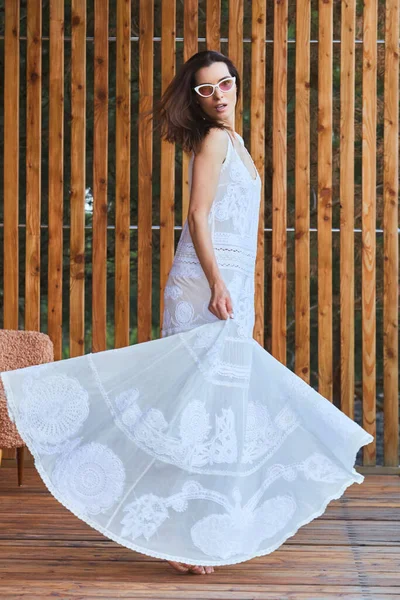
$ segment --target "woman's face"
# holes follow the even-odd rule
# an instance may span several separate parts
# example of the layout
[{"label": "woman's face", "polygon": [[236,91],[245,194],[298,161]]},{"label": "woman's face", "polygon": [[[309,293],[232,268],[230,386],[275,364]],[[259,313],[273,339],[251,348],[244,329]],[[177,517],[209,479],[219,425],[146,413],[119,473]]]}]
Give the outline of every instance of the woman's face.
[{"label": "woman's face", "polygon": [[[196,96],[196,100],[206,114],[214,120],[219,120],[233,127],[234,123],[234,115],[237,96],[236,84],[235,83],[229,91],[222,91],[218,88],[215,88],[214,93],[208,97],[202,97],[194,91]],[[223,62],[216,62],[209,66],[199,69],[195,75],[196,85],[207,84],[215,84],[226,77],[231,77],[227,64]],[[226,107],[217,110],[217,106],[222,104]]]}]

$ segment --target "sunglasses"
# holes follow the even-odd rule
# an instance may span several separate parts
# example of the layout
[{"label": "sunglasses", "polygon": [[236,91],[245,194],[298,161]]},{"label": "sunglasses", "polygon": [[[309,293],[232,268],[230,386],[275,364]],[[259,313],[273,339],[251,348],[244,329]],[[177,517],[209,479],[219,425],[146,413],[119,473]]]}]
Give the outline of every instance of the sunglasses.
[{"label": "sunglasses", "polygon": [[216,84],[202,84],[193,88],[200,96],[205,97],[209,97],[213,95],[217,87],[221,92],[226,92],[232,89],[232,88],[235,83],[236,77],[234,76],[230,76],[225,78]]}]

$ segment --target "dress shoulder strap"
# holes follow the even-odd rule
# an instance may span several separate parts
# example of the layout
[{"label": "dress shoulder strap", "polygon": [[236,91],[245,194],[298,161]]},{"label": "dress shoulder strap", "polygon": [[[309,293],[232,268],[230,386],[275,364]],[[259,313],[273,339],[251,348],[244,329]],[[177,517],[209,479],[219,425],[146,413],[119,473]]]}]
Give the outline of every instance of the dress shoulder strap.
[{"label": "dress shoulder strap", "polygon": [[222,164],[222,167],[221,172],[225,169],[227,164],[228,164],[231,154],[234,149],[233,142],[229,133],[226,129],[224,129],[230,141],[228,143],[226,155],[224,160]]},{"label": "dress shoulder strap", "polygon": [[228,136],[229,139],[232,145],[233,145],[233,141],[230,134],[227,129],[224,129],[224,130]]}]

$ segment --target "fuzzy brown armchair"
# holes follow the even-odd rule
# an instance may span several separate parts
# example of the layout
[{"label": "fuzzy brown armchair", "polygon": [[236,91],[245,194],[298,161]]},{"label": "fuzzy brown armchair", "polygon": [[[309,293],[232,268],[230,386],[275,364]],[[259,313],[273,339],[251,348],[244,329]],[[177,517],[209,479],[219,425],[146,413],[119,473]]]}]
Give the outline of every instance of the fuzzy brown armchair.
[{"label": "fuzzy brown armchair", "polygon": [[[50,362],[54,361],[53,345],[49,336],[43,333],[34,331],[10,330],[0,330],[0,372],[7,371]],[[2,458],[2,450],[7,449],[16,448],[17,458],[18,486],[22,485],[24,461],[24,452],[25,444],[18,432],[15,425],[10,419],[8,415],[4,390],[1,378],[0,379],[0,467]]]}]

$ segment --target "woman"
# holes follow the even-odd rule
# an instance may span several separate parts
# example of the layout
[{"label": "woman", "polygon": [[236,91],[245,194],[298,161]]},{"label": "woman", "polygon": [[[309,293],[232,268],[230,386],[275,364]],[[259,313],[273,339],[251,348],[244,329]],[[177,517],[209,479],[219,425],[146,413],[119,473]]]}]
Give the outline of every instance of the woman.
[{"label": "woman", "polygon": [[166,559],[178,572],[211,573],[215,565],[234,564],[272,552],[304,525],[323,513],[330,500],[340,497],[348,486],[365,478],[353,468],[358,450],[374,438],[267,352],[252,337],[254,322],[254,273],[261,183],[257,170],[234,127],[234,111],[241,80],[232,62],[219,52],[207,51],[192,55],[172,81],[155,112],[160,122],[162,135],[192,153],[190,164],[190,206],[165,289],[162,336],[157,340],[2,374],[10,415],[35,458],[35,466],[54,497],[85,522],[119,544],[151,556]]},{"label": "woman", "polygon": [[[162,336],[172,335],[218,319],[234,318],[231,293],[237,297],[237,319],[246,335],[251,337],[254,324],[254,269],[257,246],[257,231],[261,182],[258,172],[239,134],[235,133],[235,107],[240,87],[239,74],[231,61],[222,54],[212,51],[203,51],[192,56],[171,83],[155,112],[160,122],[163,136],[170,141],[181,143],[185,150],[193,152],[189,165],[191,190],[188,216],[185,222],[164,293],[164,308]],[[169,561],[177,570],[211,574],[213,566],[192,565]]]}]

